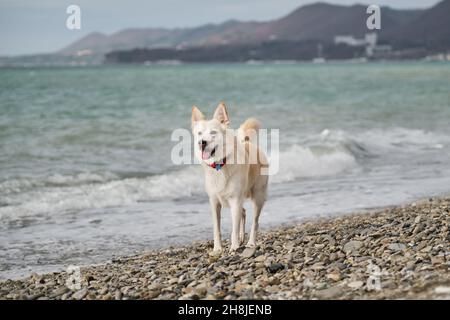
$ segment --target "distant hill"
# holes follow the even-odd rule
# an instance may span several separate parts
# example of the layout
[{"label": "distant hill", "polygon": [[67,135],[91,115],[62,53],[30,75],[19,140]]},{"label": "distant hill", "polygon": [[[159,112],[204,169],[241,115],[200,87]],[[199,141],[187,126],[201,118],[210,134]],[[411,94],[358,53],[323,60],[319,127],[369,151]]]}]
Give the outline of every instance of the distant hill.
[{"label": "distant hill", "polygon": [[[270,23],[268,26],[272,34],[277,35],[277,39],[284,40],[311,40],[332,41],[336,35],[352,35],[358,37],[364,36],[368,31],[365,23],[368,16],[366,12],[367,6],[360,5],[346,6],[334,5],[322,3],[308,5],[300,8],[283,18]],[[382,10],[382,30],[379,35],[384,34],[414,19],[423,11],[419,10],[396,10],[385,7]]]},{"label": "distant hill", "polygon": [[389,40],[394,44],[398,44],[404,46],[425,46],[432,49],[450,49],[450,0],[443,0],[435,6],[425,11],[414,19],[396,29],[392,30],[388,35]]},{"label": "distant hill", "polygon": [[[367,6],[360,5],[348,6],[335,5],[324,3],[318,3],[310,5],[303,6],[286,16],[276,20],[265,22],[242,22],[234,20],[216,25],[210,24],[195,28],[177,29],[126,29],[110,35],[106,35],[99,33],[93,33],[73,43],[59,52],[63,54],[75,54],[81,51],[88,50],[94,53],[104,53],[116,50],[124,50],[136,48],[159,48],[182,47],[213,46],[227,44],[235,45],[240,44],[256,44],[269,41],[289,41],[310,40],[331,41],[335,35],[348,35],[361,36],[368,32],[365,23],[367,16],[366,12]],[[396,10],[385,7],[382,11],[382,29],[380,36],[388,40],[390,35],[395,34],[395,30],[407,25],[419,18],[425,12],[421,10]]]}]

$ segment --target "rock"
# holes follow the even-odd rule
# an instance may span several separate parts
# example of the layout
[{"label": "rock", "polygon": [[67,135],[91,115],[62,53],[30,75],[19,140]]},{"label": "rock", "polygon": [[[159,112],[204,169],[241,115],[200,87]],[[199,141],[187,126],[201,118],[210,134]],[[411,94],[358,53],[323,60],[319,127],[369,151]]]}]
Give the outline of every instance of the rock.
[{"label": "rock", "polygon": [[152,284],[147,287],[148,289],[148,290],[152,291],[156,290],[160,290],[164,287],[159,283],[154,283]]},{"label": "rock", "polygon": [[116,290],[114,298],[116,300],[121,300],[123,296],[122,292],[120,290]]},{"label": "rock", "polygon": [[407,247],[403,244],[399,243],[391,243],[388,247],[390,250],[395,252],[404,250]]},{"label": "rock", "polygon": [[314,283],[308,278],[306,278],[303,282],[303,287],[308,288],[312,288],[314,287]]},{"label": "rock", "polygon": [[84,288],[76,292],[72,295],[72,299],[73,298],[77,300],[80,300],[84,298],[87,294],[88,293],[88,289],[86,288]]},{"label": "rock", "polygon": [[60,296],[69,291],[68,287],[62,286],[58,288],[52,292],[53,293],[48,296],[51,298],[55,298]]},{"label": "rock", "polygon": [[159,296],[161,292],[160,290],[152,290],[154,291],[149,291],[147,297],[149,299],[153,299]]},{"label": "rock", "polygon": [[193,293],[190,293],[182,295],[179,299],[182,300],[198,300],[199,298],[199,296],[197,294]]},{"label": "rock", "polygon": [[284,269],[285,268],[283,264],[279,263],[274,263],[270,264],[267,268],[268,272],[273,273],[275,273],[279,271]]},{"label": "rock", "polygon": [[343,292],[341,288],[337,286],[334,286],[329,288],[317,291],[316,292],[315,294],[318,298],[323,299],[332,299],[341,296]]},{"label": "rock", "polygon": [[363,242],[362,241],[358,241],[354,240],[346,243],[343,248],[343,251],[348,254],[353,254],[358,252],[363,246]]},{"label": "rock", "polygon": [[257,256],[254,260],[256,262],[264,262],[266,259],[267,258],[263,255],[259,255],[261,256]]},{"label": "rock", "polygon": [[[384,281],[380,283],[380,288],[384,290],[388,290],[386,289],[392,290],[398,287],[397,286],[395,283],[396,282],[391,281],[387,280],[389,281]],[[374,289],[377,290],[379,289],[375,287]]]},{"label": "rock", "polygon": [[326,288],[327,288],[327,283],[323,282],[319,282],[315,284],[315,289],[318,290],[322,290]]},{"label": "rock", "polygon": [[234,272],[233,275],[235,277],[240,277],[248,273],[248,271],[246,270],[238,270]]},{"label": "rock", "polygon": [[248,258],[252,257],[255,253],[256,252],[256,248],[252,247],[249,247],[245,248],[245,249],[241,255],[244,258]]},{"label": "rock", "polygon": [[363,288],[364,282],[360,281],[353,281],[351,282],[350,282],[346,285],[349,287],[356,290],[356,289],[360,289],[362,286]]},{"label": "rock", "polygon": [[333,272],[329,274],[328,273],[327,278],[332,280],[336,282],[340,280],[341,280],[341,276],[340,272]]},{"label": "rock", "polygon": [[207,293],[208,288],[206,284],[202,283],[200,284],[199,285],[195,287],[195,293],[200,297],[204,297]]},{"label": "rock", "polygon": [[41,292],[41,293],[34,294],[27,297],[27,300],[36,300],[44,296],[44,293]]},{"label": "rock", "polygon": [[245,277],[242,281],[243,283],[248,284],[246,283],[250,284],[255,282],[255,277],[254,277],[250,275],[250,276]]},{"label": "rock", "polygon": [[443,295],[445,294],[450,295],[450,287],[444,286],[439,286],[434,289],[434,292],[439,295]]},{"label": "rock", "polygon": [[111,294],[109,293],[106,294],[100,298],[103,300],[112,300],[113,298]]},{"label": "rock", "polygon": [[444,264],[445,260],[443,256],[440,256],[436,257],[432,257],[431,259],[431,263],[434,265]]},{"label": "rock", "polygon": [[184,274],[185,275],[180,276],[178,280],[178,284],[185,286],[191,282],[194,281],[188,277],[188,276]]},{"label": "rock", "polygon": [[108,288],[106,287],[102,288],[98,293],[101,297],[102,296],[106,294],[107,294],[108,290]]}]

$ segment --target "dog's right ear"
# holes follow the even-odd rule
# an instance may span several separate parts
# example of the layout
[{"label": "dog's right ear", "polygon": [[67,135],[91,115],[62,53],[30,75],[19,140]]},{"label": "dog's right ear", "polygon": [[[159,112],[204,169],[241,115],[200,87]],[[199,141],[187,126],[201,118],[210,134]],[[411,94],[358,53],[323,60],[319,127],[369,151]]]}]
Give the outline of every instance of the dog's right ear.
[{"label": "dog's right ear", "polygon": [[205,117],[201,111],[195,106],[193,106],[192,109],[191,123],[192,127],[193,128],[196,122],[201,120],[205,120]]}]

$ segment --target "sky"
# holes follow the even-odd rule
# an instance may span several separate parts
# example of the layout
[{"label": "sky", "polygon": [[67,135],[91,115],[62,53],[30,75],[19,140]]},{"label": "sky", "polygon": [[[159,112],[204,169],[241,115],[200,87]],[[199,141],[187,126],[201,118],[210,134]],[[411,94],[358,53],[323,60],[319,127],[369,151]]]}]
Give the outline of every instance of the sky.
[{"label": "sky", "polygon": [[[164,27],[168,28],[197,26],[208,23],[220,23],[231,19],[263,21],[275,19],[285,15],[302,5],[317,2],[313,0],[139,0],[0,0],[0,56],[33,54],[53,52],[92,32],[97,31],[109,34],[125,28],[136,27]],[[325,2],[347,5],[358,3],[385,5],[395,8],[427,8],[439,2],[439,0],[326,0]],[[81,9],[81,30],[66,29],[67,7],[72,4],[77,4]]]}]

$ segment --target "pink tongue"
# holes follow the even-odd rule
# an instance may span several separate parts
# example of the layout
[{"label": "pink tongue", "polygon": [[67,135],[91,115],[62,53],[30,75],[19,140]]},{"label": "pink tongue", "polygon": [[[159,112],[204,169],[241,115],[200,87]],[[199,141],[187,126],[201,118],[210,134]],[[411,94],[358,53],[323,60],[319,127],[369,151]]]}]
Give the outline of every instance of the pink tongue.
[{"label": "pink tongue", "polygon": [[202,159],[205,160],[209,159],[210,157],[210,152],[204,151],[202,151]]}]

